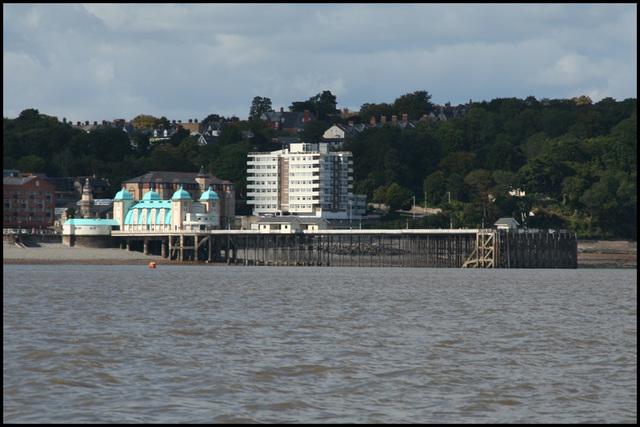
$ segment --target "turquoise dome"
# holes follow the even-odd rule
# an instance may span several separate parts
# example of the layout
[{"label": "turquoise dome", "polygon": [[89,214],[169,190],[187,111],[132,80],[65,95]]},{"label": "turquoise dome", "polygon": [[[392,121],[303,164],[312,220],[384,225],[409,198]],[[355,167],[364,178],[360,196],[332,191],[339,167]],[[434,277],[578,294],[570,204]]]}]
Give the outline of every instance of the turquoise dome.
[{"label": "turquoise dome", "polygon": [[192,200],[191,199],[191,197],[189,193],[183,189],[182,185],[180,188],[180,189],[175,192],[171,198],[171,200],[186,199]]},{"label": "turquoise dome", "polygon": [[115,194],[114,200],[131,200],[134,198],[133,197],[128,191],[127,192],[123,186],[122,190]]},{"label": "turquoise dome", "polygon": [[208,190],[201,194],[200,200],[219,200],[219,198],[216,192],[212,190],[211,186],[209,186]]},{"label": "turquoise dome", "polygon": [[158,193],[157,193],[152,189],[144,195],[142,199],[143,201],[160,200],[161,200],[161,198]]}]

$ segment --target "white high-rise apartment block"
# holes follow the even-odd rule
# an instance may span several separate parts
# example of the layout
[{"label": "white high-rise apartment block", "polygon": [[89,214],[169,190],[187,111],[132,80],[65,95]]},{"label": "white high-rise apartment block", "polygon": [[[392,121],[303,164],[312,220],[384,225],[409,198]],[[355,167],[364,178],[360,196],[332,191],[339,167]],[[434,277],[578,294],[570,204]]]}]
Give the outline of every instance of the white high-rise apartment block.
[{"label": "white high-rise apartment block", "polygon": [[352,195],[353,161],[351,152],[330,152],[328,143],[292,143],[289,148],[272,152],[253,152],[248,154],[247,192],[248,204],[253,205],[253,214],[261,216],[278,215],[285,213],[301,216],[311,216],[332,219],[341,219],[358,220],[365,213],[366,199],[364,195]]}]

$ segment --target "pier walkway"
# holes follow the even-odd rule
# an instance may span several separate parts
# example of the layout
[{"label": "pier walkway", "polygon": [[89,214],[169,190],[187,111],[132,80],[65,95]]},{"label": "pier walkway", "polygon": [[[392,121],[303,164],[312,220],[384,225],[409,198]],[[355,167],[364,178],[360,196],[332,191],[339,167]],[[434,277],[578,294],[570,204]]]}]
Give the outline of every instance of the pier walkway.
[{"label": "pier walkway", "polygon": [[120,247],[182,261],[226,263],[232,265],[318,266],[402,267],[467,268],[577,268],[577,238],[574,232],[563,230],[520,230],[508,231],[492,229],[443,229],[359,230],[331,230],[296,232],[267,232],[255,230],[220,230],[196,232],[139,232],[113,231],[112,236]]}]

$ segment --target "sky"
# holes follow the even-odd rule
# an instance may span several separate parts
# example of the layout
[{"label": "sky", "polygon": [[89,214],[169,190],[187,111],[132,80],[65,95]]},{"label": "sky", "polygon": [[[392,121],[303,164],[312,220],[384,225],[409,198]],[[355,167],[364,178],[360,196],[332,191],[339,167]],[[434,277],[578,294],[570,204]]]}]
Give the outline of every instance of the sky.
[{"label": "sky", "polygon": [[506,98],[567,99],[587,94],[595,103],[608,96],[620,101],[637,97],[637,4],[476,4],[257,3],[253,4],[55,4],[3,3],[3,118],[16,118],[24,109],[35,108],[41,113],[74,122],[132,119],[140,113],[175,120],[203,119],[211,114],[246,119],[255,96],[269,98],[275,111],[328,90],[337,98],[337,108],[358,111],[363,104],[392,103],[404,94],[427,90],[434,104],[460,104]]}]

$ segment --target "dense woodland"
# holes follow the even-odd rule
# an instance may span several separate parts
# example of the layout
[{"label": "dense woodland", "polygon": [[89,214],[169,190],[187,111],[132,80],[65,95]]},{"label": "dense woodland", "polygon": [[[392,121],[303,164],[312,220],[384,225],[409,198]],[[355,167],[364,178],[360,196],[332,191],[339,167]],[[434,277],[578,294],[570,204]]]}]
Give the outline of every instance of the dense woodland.
[{"label": "dense woodland", "polygon": [[[503,98],[474,103],[466,116],[438,122],[419,121],[414,129],[403,131],[391,124],[367,130],[346,141],[343,150],[352,152],[354,163],[354,193],[367,195],[367,201],[388,204],[389,211],[375,227],[448,228],[490,226],[500,217],[513,217],[528,228],[574,229],[581,238],[616,238],[637,239],[637,99],[627,99],[620,102],[608,97],[595,103],[585,96],[572,99]],[[120,128],[86,133],[34,109],[25,110],[15,119],[3,118],[3,168],[29,172],[40,172],[52,177],[94,175],[110,182],[113,197],[122,181],[155,170],[196,172],[203,166],[217,177],[234,182],[242,194],[246,182],[247,152],[281,149],[273,138],[287,135],[270,128],[258,118],[261,112],[271,110],[270,99],[255,97],[247,122],[211,114],[202,121],[226,122],[217,143],[202,146],[185,130],[179,131],[162,144],[152,144],[144,132],[134,132],[132,142]],[[426,91],[419,91],[401,96],[389,104],[364,104],[360,111],[350,116],[336,109],[337,100],[328,90],[306,101],[291,103],[290,111],[312,110],[320,120],[309,123],[300,136],[303,141],[318,142],[323,132],[334,123],[367,122],[373,117],[409,114],[409,119],[417,120],[434,108]],[[409,208],[415,201],[416,205],[441,208],[443,213],[419,219],[399,217],[395,210]],[[132,120],[144,128],[170,124],[166,119],[141,115]],[[508,195],[514,189],[525,190],[524,197]],[[248,129],[255,135],[249,141],[241,135]]]}]

